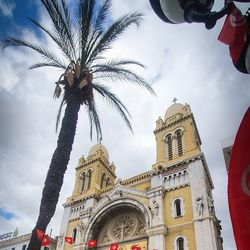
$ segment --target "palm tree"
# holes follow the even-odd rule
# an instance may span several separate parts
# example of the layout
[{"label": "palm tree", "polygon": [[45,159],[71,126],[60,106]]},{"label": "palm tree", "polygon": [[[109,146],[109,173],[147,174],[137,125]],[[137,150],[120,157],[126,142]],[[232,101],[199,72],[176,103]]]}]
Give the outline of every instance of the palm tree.
[{"label": "palm tree", "polygon": [[85,106],[88,112],[90,123],[90,132],[91,138],[93,126],[96,129],[97,139],[101,139],[102,133],[100,123],[95,104],[94,91],[106,99],[120,114],[127,125],[132,130],[129,118],[129,114],[126,108],[116,95],[111,92],[109,88],[101,83],[102,80],[110,79],[114,81],[125,81],[139,85],[154,93],[149,84],[140,76],[127,67],[133,65],[144,67],[141,63],[132,60],[120,59],[115,59],[109,60],[103,56],[104,52],[111,48],[112,43],[129,27],[133,24],[139,25],[142,19],[142,13],[133,13],[122,16],[117,20],[110,24],[110,20],[107,20],[111,4],[111,0],[105,0],[101,6],[99,0],[77,0],[77,5],[72,15],[65,0],[41,0],[42,5],[46,10],[52,22],[52,27],[49,29],[33,19],[30,19],[35,25],[49,36],[56,44],[64,56],[63,60],[57,57],[53,52],[39,44],[35,44],[13,37],[9,37],[1,43],[3,48],[15,46],[21,46],[26,47],[42,55],[44,61],[30,66],[31,69],[48,66],[62,69],[63,73],[59,78],[55,85],[54,97],[59,98],[62,92],[62,100],[57,118],[56,128],[58,127],[62,106],[66,103],[65,113],[62,122],[56,148],[51,161],[43,190],[38,219],[32,234],[28,249],[33,250],[39,250],[41,243],[36,234],[37,229],[45,232],[48,224],[54,214],[63,182],[64,174],[67,168],[74,139],[78,117],[78,113],[81,105]]}]

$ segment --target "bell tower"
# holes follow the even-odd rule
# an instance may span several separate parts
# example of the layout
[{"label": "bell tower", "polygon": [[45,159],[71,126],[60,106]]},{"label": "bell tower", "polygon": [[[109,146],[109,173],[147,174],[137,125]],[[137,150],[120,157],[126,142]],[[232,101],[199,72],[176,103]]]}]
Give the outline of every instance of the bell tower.
[{"label": "bell tower", "polygon": [[152,167],[156,169],[164,167],[183,160],[188,158],[201,152],[200,146],[201,142],[200,138],[192,112],[190,107],[188,104],[174,103],[167,109],[165,114],[164,121],[160,116],[156,122],[156,127],[154,131],[156,142],[156,164]]},{"label": "bell tower", "polygon": [[98,143],[90,148],[88,155],[89,156],[85,159],[83,155],[79,160],[78,166],[76,168],[76,175],[75,184],[72,196],[84,196],[97,193],[102,189],[114,184],[116,178],[115,171],[115,166],[113,162],[110,165],[109,161],[109,157],[107,149],[100,143]]}]

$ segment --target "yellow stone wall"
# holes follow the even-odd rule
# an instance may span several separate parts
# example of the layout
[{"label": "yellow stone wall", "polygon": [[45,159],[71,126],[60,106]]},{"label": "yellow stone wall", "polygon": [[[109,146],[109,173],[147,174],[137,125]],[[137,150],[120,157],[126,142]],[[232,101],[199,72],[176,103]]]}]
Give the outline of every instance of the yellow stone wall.
[{"label": "yellow stone wall", "polygon": [[[69,222],[68,225],[67,230],[67,234],[65,234],[69,237],[72,237],[72,235],[74,228],[77,228],[79,221],[71,221],[73,222]],[[64,250],[71,250],[72,248],[73,245],[74,247],[74,242],[71,246],[69,243],[65,243],[64,248]]]},{"label": "yellow stone wall", "polygon": [[[192,202],[190,186],[186,186],[175,190],[170,191],[165,193],[164,201],[165,207],[165,215],[166,225],[169,227],[189,222],[193,220],[193,215]],[[176,218],[172,216],[173,212],[172,210],[173,208],[173,201],[178,198],[181,198],[183,201],[183,208],[184,212],[183,216],[177,217]]]},{"label": "yellow stone wall", "polygon": [[196,249],[196,245],[194,228],[193,224],[189,223],[191,224],[181,225],[177,227],[169,228],[166,237],[166,249],[174,249],[175,240],[180,236],[185,237],[187,241],[184,242],[187,242],[187,246],[189,250],[194,250]]}]

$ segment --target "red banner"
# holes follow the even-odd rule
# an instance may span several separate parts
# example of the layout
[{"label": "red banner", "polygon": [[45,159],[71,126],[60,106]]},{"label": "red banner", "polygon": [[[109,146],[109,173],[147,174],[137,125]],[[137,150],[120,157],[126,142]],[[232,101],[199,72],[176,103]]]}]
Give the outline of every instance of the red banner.
[{"label": "red banner", "polygon": [[44,235],[43,240],[42,238],[41,246],[46,246],[50,244],[49,238],[48,235]]},{"label": "red banner", "polygon": [[140,250],[141,248],[137,246],[133,246],[132,245],[131,250]]},{"label": "red banner", "polygon": [[89,240],[88,242],[88,246],[91,247],[96,247],[97,243],[96,240]]},{"label": "red banner", "polygon": [[223,26],[223,27],[219,35],[218,40],[230,46],[230,54],[234,63],[235,64],[236,64],[243,48],[246,42],[246,36],[248,28],[247,29],[247,24],[246,19],[244,15],[242,15],[241,11],[232,3],[231,2],[231,7]]},{"label": "red banner", "polygon": [[231,158],[229,167],[228,182],[228,193],[229,207],[237,249],[242,250],[250,250],[250,107],[249,107],[239,127],[232,150]]},{"label": "red banner", "polygon": [[73,238],[71,237],[65,237],[65,242],[66,242],[72,245],[73,241]]},{"label": "red banner", "polygon": [[38,240],[41,241],[43,239],[44,233],[44,232],[39,229],[36,229],[36,232]]},{"label": "red banner", "polygon": [[119,244],[111,244],[110,246],[110,250],[118,250],[118,248]]}]

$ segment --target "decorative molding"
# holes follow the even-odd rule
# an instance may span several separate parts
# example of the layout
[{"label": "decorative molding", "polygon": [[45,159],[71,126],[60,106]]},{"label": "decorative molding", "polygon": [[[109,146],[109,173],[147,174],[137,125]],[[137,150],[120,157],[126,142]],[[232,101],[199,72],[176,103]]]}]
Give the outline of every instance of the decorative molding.
[{"label": "decorative molding", "polygon": [[152,227],[146,228],[144,229],[146,229],[146,233],[148,236],[152,236],[162,234],[165,236],[166,236],[167,232],[168,231],[166,226],[163,224],[155,226]]}]

